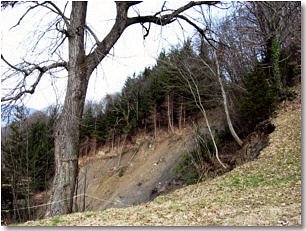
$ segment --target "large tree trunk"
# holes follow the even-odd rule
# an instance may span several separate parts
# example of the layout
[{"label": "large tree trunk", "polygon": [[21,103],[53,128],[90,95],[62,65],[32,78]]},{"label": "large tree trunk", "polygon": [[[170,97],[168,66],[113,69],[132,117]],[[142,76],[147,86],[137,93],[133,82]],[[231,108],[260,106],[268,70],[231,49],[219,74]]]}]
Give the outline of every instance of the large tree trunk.
[{"label": "large tree trunk", "polygon": [[79,132],[79,127],[83,111],[89,78],[91,74],[98,64],[103,60],[110,50],[120,37],[127,25],[126,21],[128,8],[137,2],[116,2],[117,6],[117,12],[116,21],[112,29],[102,42],[99,42],[97,47],[93,52],[88,55],[85,54],[84,43],[84,33],[86,17],[87,2],[78,2],[72,2],[72,9],[67,32],[68,36],[69,50],[68,75],[68,82],[64,105],[56,126],[55,143],[55,165],[56,167],[50,201],[51,205],[50,209],[46,211],[46,216],[52,216],[62,214],[66,214],[72,212],[74,195],[78,171]]},{"label": "large tree trunk", "polygon": [[80,121],[83,111],[86,93],[89,77],[84,63],[85,59],[84,40],[84,29],[86,14],[87,2],[73,2],[72,8],[70,25],[68,29],[69,37],[69,52],[68,75],[68,82],[64,105],[56,125],[55,144],[55,155],[56,167],[51,200],[51,207],[47,214],[53,216],[72,212],[73,198],[78,171],[79,132],[79,127]]}]

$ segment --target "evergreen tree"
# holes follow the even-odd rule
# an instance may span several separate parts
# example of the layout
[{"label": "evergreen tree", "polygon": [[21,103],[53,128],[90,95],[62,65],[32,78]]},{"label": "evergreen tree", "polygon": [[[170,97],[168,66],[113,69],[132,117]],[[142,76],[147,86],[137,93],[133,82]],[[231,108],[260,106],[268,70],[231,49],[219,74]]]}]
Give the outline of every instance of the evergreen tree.
[{"label": "evergreen tree", "polygon": [[82,117],[80,129],[80,137],[81,139],[85,137],[86,136],[90,136],[94,135],[95,131],[95,119],[93,115],[93,111],[91,105],[89,105],[87,109],[83,115]]},{"label": "evergreen tree", "polygon": [[45,191],[53,175],[54,169],[54,143],[53,128],[56,112],[51,110],[49,115],[39,112],[37,112],[32,115],[28,116],[23,109],[20,109],[16,115],[15,121],[10,124],[6,137],[2,137],[1,147],[2,153],[2,167],[1,171],[2,177],[2,204],[4,204],[6,209],[10,209],[14,212],[10,215],[14,223],[33,218],[33,210],[19,210],[20,207],[27,207],[31,206],[31,198],[36,192]]},{"label": "evergreen tree", "polygon": [[278,98],[277,93],[274,87],[270,85],[266,73],[258,63],[252,72],[245,77],[243,81],[247,93],[240,97],[239,108],[239,112],[242,122],[244,128],[247,133],[251,131],[255,127],[257,123],[269,118],[270,115],[274,112]]}]

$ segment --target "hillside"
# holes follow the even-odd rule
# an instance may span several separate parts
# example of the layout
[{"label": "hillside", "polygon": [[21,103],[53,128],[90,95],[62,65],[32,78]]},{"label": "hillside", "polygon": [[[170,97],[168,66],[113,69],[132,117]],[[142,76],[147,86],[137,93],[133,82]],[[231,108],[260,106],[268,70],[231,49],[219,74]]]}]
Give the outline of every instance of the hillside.
[{"label": "hillside", "polygon": [[[80,165],[79,178],[77,190],[77,198],[75,211],[90,210],[94,211],[117,207],[127,207],[149,201],[166,190],[182,187],[175,179],[174,168],[181,159],[182,154],[195,146],[193,135],[192,128],[177,130],[174,134],[160,130],[158,135],[155,139],[151,136],[140,134],[133,138],[134,142],[113,150],[108,145],[101,147],[95,155],[86,156],[80,160]],[[225,120],[221,107],[207,113],[214,128],[219,130],[223,130],[225,126]],[[203,131],[208,130],[204,126]],[[174,179],[175,184],[172,183]]]},{"label": "hillside", "polygon": [[276,127],[274,132],[269,135],[269,145],[262,150],[258,159],[240,166],[229,172],[219,177],[180,189],[166,195],[160,196],[153,201],[136,206],[125,208],[113,208],[96,212],[89,211],[82,213],[77,213],[36,221],[30,221],[21,225],[32,226],[42,225],[47,226],[128,226],[156,226],[165,225],[222,226],[294,226],[301,225],[301,160],[302,156],[301,145],[301,98],[300,94],[294,101],[282,103],[277,112],[277,116],[271,120]]}]

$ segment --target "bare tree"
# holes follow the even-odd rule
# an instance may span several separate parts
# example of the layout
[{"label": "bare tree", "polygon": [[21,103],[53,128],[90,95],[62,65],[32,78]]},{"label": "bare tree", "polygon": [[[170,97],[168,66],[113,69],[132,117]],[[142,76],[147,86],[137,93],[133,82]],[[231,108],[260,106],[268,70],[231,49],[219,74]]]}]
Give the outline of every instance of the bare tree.
[{"label": "bare tree", "polygon": [[[24,62],[18,65],[14,65],[9,62],[1,54],[1,58],[15,73],[21,73],[23,78],[8,96],[2,97],[1,101],[11,101],[18,100],[26,94],[33,94],[43,75],[53,69],[64,68],[68,73],[68,80],[63,108],[57,121],[55,136],[55,159],[56,169],[50,201],[52,202],[51,208],[46,215],[53,215],[64,214],[72,212],[73,203],[73,199],[78,171],[79,126],[84,106],[87,89],[89,80],[92,73],[107,55],[118,40],[126,28],[135,24],[140,24],[146,31],[144,37],[148,36],[151,24],[163,26],[174,22],[179,19],[183,20],[193,26],[198,30],[203,31],[192,19],[182,14],[187,10],[193,7],[203,5],[214,5],[219,2],[213,1],[202,1],[190,2],[175,10],[167,9],[164,4],[159,12],[152,15],[129,17],[128,12],[131,7],[141,3],[138,1],[126,1],[124,2],[116,1],[116,17],[114,25],[102,41],[86,23],[87,9],[87,2],[72,2],[71,12],[69,18],[65,14],[65,8],[62,11],[58,6],[51,2],[33,2],[22,17],[18,21],[17,26],[21,23],[25,16],[35,9],[42,7],[46,8],[57,15],[57,21],[50,25],[58,31],[61,35],[54,44],[54,49],[60,47],[68,38],[68,60],[44,63],[43,61],[39,63],[30,63]],[[85,33],[88,33],[94,39],[95,43],[89,54],[86,54],[85,40]],[[34,83],[27,89],[24,83],[29,76],[36,76]]]},{"label": "bare tree", "polygon": [[[180,81],[180,88],[186,88],[192,96],[193,102],[200,111],[203,116],[209,135],[214,147],[215,152],[215,156],[217,160],[224,169],[227,166],[220,160],[219,156],[219,152],[214,134],[209,121],[206,110],[205,105],[203,102],[203,98],[200,91],[203,91],[203,86],[199,82],[210,75],[206,76],[207,72],[211,71],[215,74],[213,71],[211,66],[207,64],[204,60],[200,60],[203,62],[199,62],[199,58],[197,56],[193,57],[192,53],[188,52],[183,52],[178,56],[162,62],[178,76],[178,81]],[[204,65],[205,69],[201,69]],[[205,91],[209,88],[205,87]]]},{"label": "bare tree", "polygon": [[179,68],[179,72],[181,76],[186,82],[191,93],[193,97],[197,107],[199,108],[205,120],[207,127],[209,133],[214,146],[215,151],[215,155],[218,161],[222,166],[224,168],[226,168],[226,165],[221,161],[219,157],[219,153],[217,145],[209,122],[205,108],[202,102],[198,85],[193,74],[190,70],[189,67],[184,66],[183,68],[188,71],[183,71],[180,69]]},{"label": "bare tree", "polygon": [[[212,49],[211,54],[212,52],[212,58],[211,62],[213,63],[209,63],[203,58],[199,59],[208,69],[215,79],[217,79],[221,90],[223,102],[224,109],[226,116],[228,126],[231,134],[237,143],[238,143],[241,147],[243,143],[242,141],[237,134],[233,126],[231,118],[229,113],[227,96],[225,90],[221,74],[221,69],[217,52],[222,52],[219,47],[225,46],[223,45],[221,38],[218,37],[223,35],[216,35],[211,32],[215,31],[213,29],[211,16],[210,12],[208,15],[208,19],[205,15],[202,10],[202,14],[203,20],[209,29],[209,30],[208,34],[210,38],[213,38],[211,42],[209,44]],[[200,40],[203,41],[203,39]],[[203,46],[203,44],[200,45]],[[206,49],[208,49],[207,46]]]},{"label": "bare tree", "polygon": [[[221,23],[218,28],[223,43],[227,45],[223,47],[224,51],[220,60],[224,60],[231,78],[238,84],[246,69],[250,69],[258,61],[265,65],[265,69],[269,72],[272,82],[274,81],[277,88],[281,89],[283,87],[281,82],[280,75],[277,71],[282,62],[290,57],[283,57],[283,60],[279,60],[277,57],[273,56],[273,51],[275,54],[275,45],[282,51],[287,48],[288,50],[296,49],[299,54],[301,41],[300,37],[301,5],[299,1],[247,1],[245,2],[237,2],[233,4],[233,9],[232,14]],[[274,49],[271,48],[274,44]]]},{"label": "bare tree", "polygon": [[226,115],[227,122],[231,133],[236,142],[237,142],[241,147],[243,143],[242,141],[237,134],[233,126],[229,113],[227,98],[227,96],[224,87],[223,81],[221,75],[220,67],[218,58],[216,50],[213,50],[213,58],[215,62],[216,68],[216,70],[215,70],[203,59],[201,59],[201,61],[204,65],[208,67],[208,68],[215,77],[216,78],[218,79],[218,83],[219,83],[222,95],[223,101],[224,110]]}]

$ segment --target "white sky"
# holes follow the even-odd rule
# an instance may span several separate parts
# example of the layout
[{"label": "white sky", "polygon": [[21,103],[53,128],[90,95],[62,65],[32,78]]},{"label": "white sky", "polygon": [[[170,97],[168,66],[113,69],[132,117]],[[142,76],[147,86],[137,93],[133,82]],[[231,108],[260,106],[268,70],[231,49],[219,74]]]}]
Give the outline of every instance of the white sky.
[{"label": "white sky", "polygon": [[[147,66],[151,66],[155,64],[155,60],[163,48],[168,48],[172,45],[174,46],[181,42],[189,36],[194,35],[194,29],[184,24],[184,32],[177,22],[164,27],[151,25],[150,34],[144,41],[142,27],[139,25],[134,25],[126,29],[119,40],[111,51],[111,55],[103,60],[91,77],[86,99],[89,100],[100,100],[107,94],[120,91],[127,77],[132,76],[134,72],[137,74]],[[33,54],[29,48],[29,44],[34,44],[37,33],[37,28],[42,28],[52,20],[52,15],[45,13],[48,11],[41,11],[30,14],[23,20],[19,26],[10,30],[11,27],[16,24],[21,15],[25,12],[25,8],[21,7],[15,7],[12,9],[7,9],[1,13],[1,37],[2,53],[7,60],[13,64],[18,63],[21,57],[26,57],[27,60],[39,60],[45,56],[44,52],[39,56]],[[39,109],[43,109],[52,104],[58,103],[62,103],[65,95],[66,78],[67,72],[57,74],[57,80],[46,75],[39,85],[34,95],[30,95],[24,99],[23,103],[28,107]],[[94,31],[101,41],[111,28],[114,22],[115,14],[115,3],[112,1],[99,1],[95,0],[88,3],[87,23]],[[154,1],[145,1],[136,6],[142,15],[151,14],[161,9],[163,1],[156,0]],[[186,1],[169,1],[166,6],[173,9],[183,5]],[[41,50],[48,53],[47,45],[49,41],[48,36],[40,43]],[[5,87],[11,87],[15,82],[11,82],[6,85],[2,85],[2,92],[3,94]],[[62,58],[67,54],[65,46],[62,51]],[[1,61],[1,70],[5,70],[2,59]],[[130,9],[129,14],[135,14],[133,9]],[[69,10],[67,10],[67,16],[69,16]]]}]

